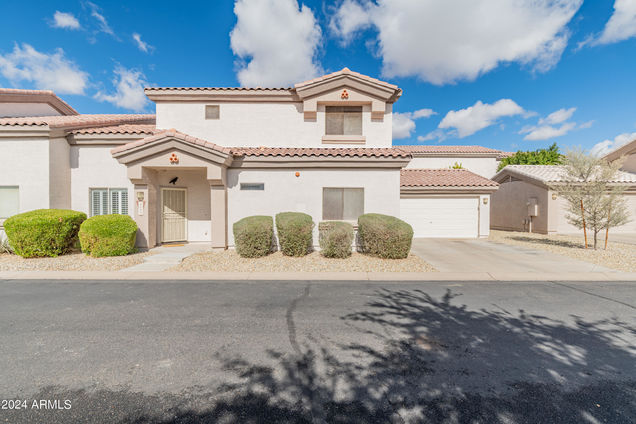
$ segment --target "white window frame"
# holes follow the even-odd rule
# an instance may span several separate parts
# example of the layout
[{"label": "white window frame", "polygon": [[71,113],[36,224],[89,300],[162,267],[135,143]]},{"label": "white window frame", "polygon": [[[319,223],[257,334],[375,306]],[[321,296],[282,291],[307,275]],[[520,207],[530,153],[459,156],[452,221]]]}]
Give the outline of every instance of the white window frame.
[{"label": "white window frame", "polygon": [[[89,188],[89,216],[93,216],[111,214],[116,214],[129,215],[129,197],[127,188]],[[99,201],[100,205],[100,210],[97,214],[94,209],[94,193],[98,192],[102,193]],[[113,203],[113,195],[117,195],[117,201]],[[117,203],[117,210],[113,211],[113,204]]]}]

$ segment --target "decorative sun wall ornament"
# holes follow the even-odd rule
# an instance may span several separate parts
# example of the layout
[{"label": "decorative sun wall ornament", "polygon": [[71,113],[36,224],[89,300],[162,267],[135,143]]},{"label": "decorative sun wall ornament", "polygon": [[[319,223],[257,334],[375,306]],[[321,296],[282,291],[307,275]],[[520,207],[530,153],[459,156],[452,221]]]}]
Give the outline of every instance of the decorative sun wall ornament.
[{"label": "decorative sun wall ornament", "polygon": [[179,160],[176,154],[174,153],[172,153],[169,159],[170,163],[173,164],[178,164]]},{"label": "decorative sun wall ornament", "polygon": [[348,100],[349,99],[349,95],[346,89],[344,89],[341,94],[341,99],[346,100]]}]

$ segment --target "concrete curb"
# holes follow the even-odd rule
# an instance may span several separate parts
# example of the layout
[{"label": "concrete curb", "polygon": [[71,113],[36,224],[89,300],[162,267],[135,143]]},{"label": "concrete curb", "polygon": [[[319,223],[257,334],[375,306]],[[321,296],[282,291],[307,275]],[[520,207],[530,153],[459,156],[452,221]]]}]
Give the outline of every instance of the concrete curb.
[{"label": "concrete curb", "polygon": [[202,282],[221,281],[337,281],[410,281],[414,282],[437,281],[592,281],[636,281],[636,272],[590,272],[568,273],[539,273],[531,272],[523,273],[471,272],[432,272],[428,273],[414,272],[391,273],[367,272],[245,272],[130,272],[123,271],[115,272],[46,271],[15,271],[13,272],[0,272],[0,281],[21,280],[56,280],[75,281],[90,280],[124,282],[137,281],[149,282],[174,281],[198,281]]}]

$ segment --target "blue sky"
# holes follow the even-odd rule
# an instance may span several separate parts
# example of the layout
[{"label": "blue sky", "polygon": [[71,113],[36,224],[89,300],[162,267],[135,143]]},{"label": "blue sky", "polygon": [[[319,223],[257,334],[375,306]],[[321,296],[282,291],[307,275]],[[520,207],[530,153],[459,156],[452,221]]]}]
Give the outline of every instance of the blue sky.
[{"label": "blue sky", "polygon": [[439,0],[380,0],[308,1],[286,0],[190,1],[176,8],[174,2],[150,1],[121,2],[93,1],[4,1],[0,9],[4,19],[0,31],[0,87],[52,89],[82,113],[153,112],[153,105],[142,95],[143,86],[285,86],[346,67],[399,85],[405,91],[395,106],[394,144],[477,144],[506,150],[535,149],[557,142],[561,147],[579,146],[604,152],[636,137],[636,0]]}]

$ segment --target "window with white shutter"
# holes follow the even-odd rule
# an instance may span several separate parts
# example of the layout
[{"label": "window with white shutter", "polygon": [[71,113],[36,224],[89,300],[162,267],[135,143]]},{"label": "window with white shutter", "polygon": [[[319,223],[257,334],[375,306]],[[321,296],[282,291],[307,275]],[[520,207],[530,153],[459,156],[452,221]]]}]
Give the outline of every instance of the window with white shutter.
[{"label": "window with white shutter", "polygon": [[104,188],[90,189],[90,216],[113,214],[128,214],[128,190],[116,188],[108,189]]}]

